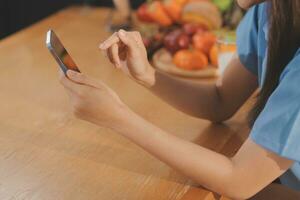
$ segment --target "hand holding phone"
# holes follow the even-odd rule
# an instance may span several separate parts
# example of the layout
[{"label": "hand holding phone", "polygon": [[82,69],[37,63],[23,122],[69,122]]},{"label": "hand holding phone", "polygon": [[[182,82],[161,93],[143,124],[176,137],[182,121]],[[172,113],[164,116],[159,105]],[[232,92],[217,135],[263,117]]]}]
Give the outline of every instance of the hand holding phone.
[{"label": "hand holding phone", "polygon": [[67,70],[73,70],[79,72],[81,72],[80,71],[75,63],[67,51],[62,44],[57,36],[54,31],[50,30],[47,33],[46,39],[46,43],[47,47],[61,68],[65,75],[67,72]]}]

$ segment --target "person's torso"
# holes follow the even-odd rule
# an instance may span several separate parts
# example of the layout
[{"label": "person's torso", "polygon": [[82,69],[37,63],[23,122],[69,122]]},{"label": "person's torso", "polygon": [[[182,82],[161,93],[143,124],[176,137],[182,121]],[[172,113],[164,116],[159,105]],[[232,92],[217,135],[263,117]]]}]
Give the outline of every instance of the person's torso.
[{"label": "person's torso", "polygon": [[[266,73],[267,63],[268,41],[268,32],[269,28],[268,19],[268,9],[269,3],[263,3],[259,5],[258,12],[258,29],[257,48],[258,60],[257,58],[258,65],[257,74],[259,83],[259,87],[261,87],[263,83]],[[280,179],[282,183],[291,187],[295,189],[300,190],[300,163],[296,162],[287,172],[280,177]],[[286,70],[290,70],[287,68],[285,68],[281,75],[281,77],[283,76]],[[299,100],[299,105],[300,103],[300,98]],[[299,144],[300,146],[300,142],[299,140]],[[299,48],[298,53],[300,50]]]}]

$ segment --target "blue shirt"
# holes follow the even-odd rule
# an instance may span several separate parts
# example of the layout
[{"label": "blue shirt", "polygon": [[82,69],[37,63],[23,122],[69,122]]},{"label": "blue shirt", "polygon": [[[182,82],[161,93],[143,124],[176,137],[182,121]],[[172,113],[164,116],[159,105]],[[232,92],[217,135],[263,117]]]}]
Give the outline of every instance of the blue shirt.
[{"label": "blue shirt", "polygon": [[[280,177],[282,184],[286,185],[293,189],[300,190],[300,47],[293,58],[288,64],[280,76],[280,81],[278,86],[270,97],[265,107],[255,122],[250,134],[250,138],[259,145],[281,156],[295,161],[294,165],[283,175]],[[249,10],[239,26],[237,32],[237,38],[238,54],[241,61],[247,69],[258,77],[260,88],[265,78],[267,57],[268,39],[268,9],[269,3],[262,3],[253,7]]]}]

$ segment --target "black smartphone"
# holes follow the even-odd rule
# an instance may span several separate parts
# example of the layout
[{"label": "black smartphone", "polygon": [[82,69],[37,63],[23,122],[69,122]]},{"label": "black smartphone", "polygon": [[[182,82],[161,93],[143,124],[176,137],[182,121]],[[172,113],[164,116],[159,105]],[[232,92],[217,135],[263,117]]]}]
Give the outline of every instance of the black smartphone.
[{"label": "black smartphone", "polygon": [[73,70],[79,72],[81,72],[80,71],[75,63],[72,58],[62,44],[57,36],[53,30],[49,30],[47,33],[46,39],[46,43],[47,47],[57,62],[64,73],[66,74],[67,70]]}]

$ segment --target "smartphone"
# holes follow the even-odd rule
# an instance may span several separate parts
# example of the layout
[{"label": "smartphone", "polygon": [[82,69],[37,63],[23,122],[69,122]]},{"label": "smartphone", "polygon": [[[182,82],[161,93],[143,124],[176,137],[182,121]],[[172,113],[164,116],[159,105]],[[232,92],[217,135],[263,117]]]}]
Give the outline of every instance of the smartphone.
[{"label": "smartphone", "polygon": [[64,73],[65,75],[67,72],[67,70],[73,70],[79,72],[81,72],[80,71],[75,63],[72,58],[64,47],[63,45],[53,30],[49,30],[47,33],[46,39],[46,43],[47,47],[57,62]]}]

